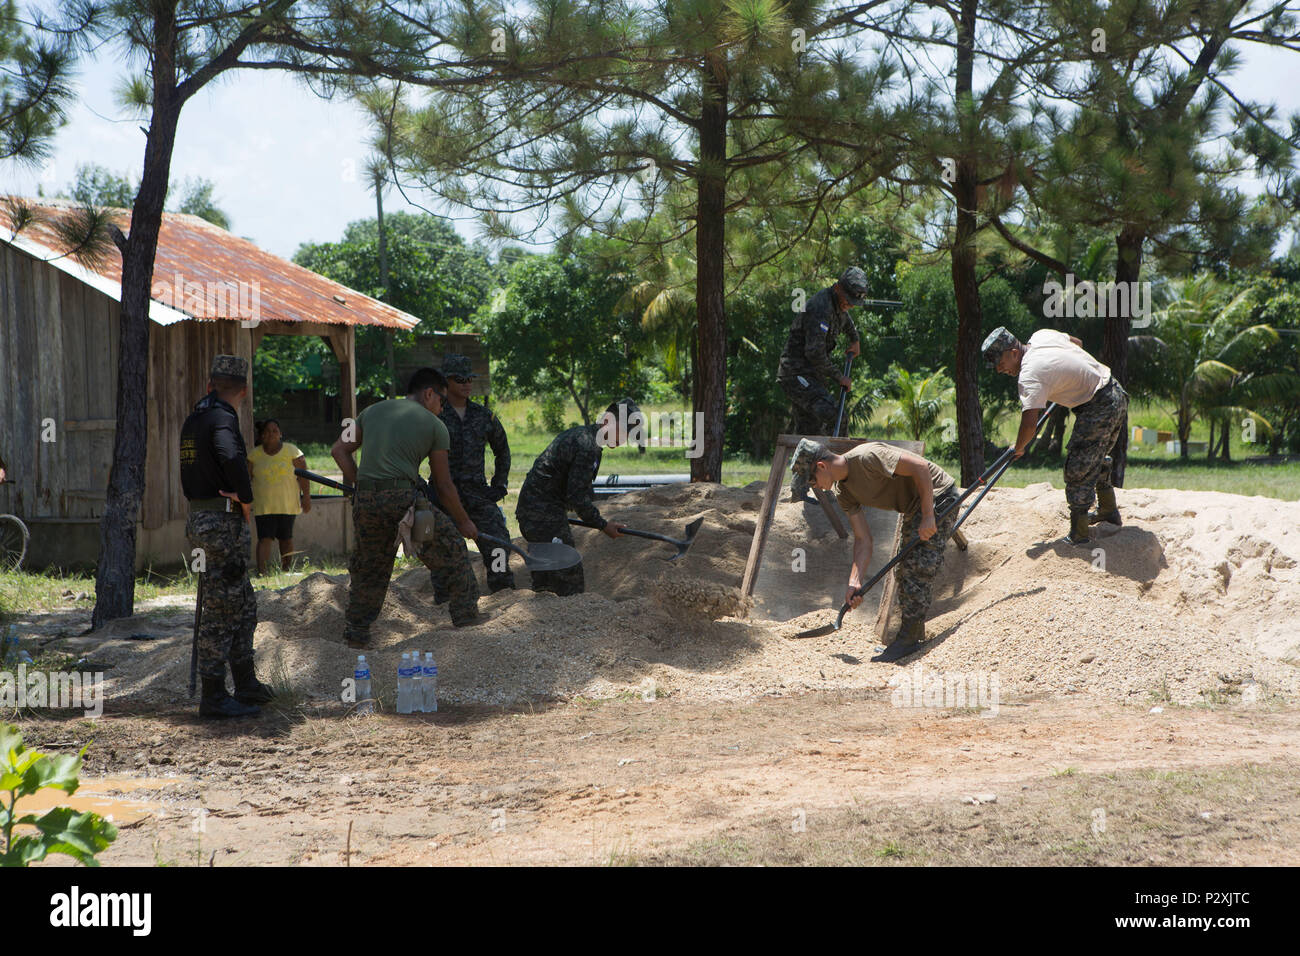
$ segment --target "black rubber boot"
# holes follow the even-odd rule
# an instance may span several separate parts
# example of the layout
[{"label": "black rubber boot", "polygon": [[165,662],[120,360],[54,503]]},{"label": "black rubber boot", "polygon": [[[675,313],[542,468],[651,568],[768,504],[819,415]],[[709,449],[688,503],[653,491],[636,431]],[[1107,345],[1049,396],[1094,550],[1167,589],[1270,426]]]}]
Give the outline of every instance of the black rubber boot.
[{"label": "black rubber boot", "polygon": [[202,695],[198,712],[201,717],[217,719],[249,717],[259,716],[261,712],[259,707],[242,703],[227,693],[224,678],[202,677]]},{"label": "black rubber boot", "polygon": [[893,642],[889,644],[882,653],[872,658],[873,662],[893,663],[920,649],[925,639],[924,618],[905,618]]},{"label": "black rubber boot", "polygon": [[274,692],[268,687],[260,682],[256,676],[253,663],[249,663],[240,665],[230,664],[235,686],[235,692],[234,697],[239,701],[246,704],[258,704],[270,702],[275,696]]},{"label": "black rubber boot", "polygon": [[1078,545],[1085,545],[1090,543],[1091,539],[1088,513],[1086,509],[1071,509],[1071,526],[1068,538],[1069,542]]},{"label": "black rubber boot", "polygon": [[1118,508],[1115,492],[1113,487],[1098,488],[1097,495],[1097,509],[1089,514],[1089,524],[1095,524],[1104,522],[1118,526],[1122,526],[1122,520]]}]

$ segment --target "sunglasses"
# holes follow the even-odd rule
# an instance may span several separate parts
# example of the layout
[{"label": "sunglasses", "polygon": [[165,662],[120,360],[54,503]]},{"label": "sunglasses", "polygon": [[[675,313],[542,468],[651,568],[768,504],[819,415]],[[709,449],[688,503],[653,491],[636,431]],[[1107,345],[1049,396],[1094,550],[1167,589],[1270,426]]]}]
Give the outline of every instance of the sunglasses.
[{"label": "sunglasses", "polygon": [[458,384],[464,385],[472,383],[472,378],[457,376],[451,376],[450,380]]}]

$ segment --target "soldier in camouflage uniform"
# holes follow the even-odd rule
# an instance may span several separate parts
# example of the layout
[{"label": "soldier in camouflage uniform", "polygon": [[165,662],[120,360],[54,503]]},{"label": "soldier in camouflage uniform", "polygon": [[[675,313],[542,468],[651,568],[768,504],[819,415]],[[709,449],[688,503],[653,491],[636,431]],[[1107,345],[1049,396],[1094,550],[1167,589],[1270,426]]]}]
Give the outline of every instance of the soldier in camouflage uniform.
[{"label": "soldier in camouflage uniform", "polygon": [[[829,356],[841,332],[847,333],[849,343],[845,354],[859,355],[860,349],[859,334],[847,310],[861,303],[868,290],[865,273],[859,268],[849,267],[835,284],[816,293],[807,301],[805,311],[795,314],[778,368],[778,382],[791,400],[794,418],[794,433],[801,435],[831,435],[838,413],[838,403],[827,390],[826,383],[834,382],[846,390],[852,383]],[[803,499],[808,489],[805,480],[797,476],[792,483],[792,500]]]},{"label": "soldier in camouflage uniform", "polygon": [[796,448],[791,470],[817,489],[834,489],[854,531],[854,556],[845,601],[855,609],[863,599],[853,593],[867,578],[873,545],[863,506],[903,513],[900,541],[905,545],[917,537],[922,541],[896,564],[894,572],[902,618],[900,629],[883,654],[872,660],[886,662],[898,661],[918,649],[925,638],[924,622],[932,599],[932,583],[943,564],[945,546],[958,519],[956,483],[941,467],[898,447],[879,442],[864,442],[842,455],[835,455],[824,445],[804,438]]},{"label": "soldier in camouflage uniform", "polygon": [[[247,391],[247,361],[235,356],[217,355],[212,363],[208,390],[181,427],[180,470],[183,491],[190,504],[186,532],[191,547],[198,550],[201,572],[197,643],[202,689],[199,714],[210,719],[259,715],[258,704],[272,700],[273,694],[255,677],[253,637],[257,622],[256,600],[247,574],[250,550],[249,505],[253,499],[247,464],[246,449],[235,410]],[[229,696],[224,680],[228,662],[235,682],[235,697]]]},{"label": "soldier in camouflage uniform", "polygon": [[[346,481],[354,486],[352,512],[356,543],[349,562],[350,584],[343,640],[354,649],[370,647],[370,628],[381,612],[397,549],[398,526],[410,508],[417,508],[412,539],[420,559],[433,573],[444,574],[453,626],[460,627],[478,623],[478,587],[463,538],[476,539],[479,532],[461,504],[447,464],[448,433],[438,416],[446,386],[445,378],[434,369],[421,369],[412,376],[406,398],[379,402],[358,414],[352,435],[345,431],[330,450]],[[427,456],[439,507],[434,508],[416,488],[423,484],[418,468]],[[359,469],[353,455],[361,448],[362,460]]]},{"label": "soldier in camouflage uniform", "polygon": [[[1113,482],[1111,452],[1127,425],[1128,395],[1106,367],[1082,348],[1080,339],[1057,330],[1039,329],[1023,345],[1006,328],[998,327],[986,338],[981,350],[988,364],[999,372],[1015,377],[1023,411],[1015,448],[1015,458],[1021,457],[1036,432],[1038,418],[1050,402],[1073,409],[1076,419],[1068,446],[1064,469],[1065,491],[1072,521],[1068,541],[1082,545],[1091,542],[1090,525],[1101,522],[1122,525]],[[1089,509],[1096,500],[1098,507],[1090,516]]]},{"label": "soldier in camouflage uniform", "polygon": [[[511,458],[505,429],[498,418],[486,407],[470,400],[473,379],[477,378],[467,356],[453,353],[445,356],[441,371],[448,381],[448,400],[444,403],[440,417],[448,429],[451,444],[448,453],[449,469],[464,508],[480,532],[502,540],[510,539],[504,515],[497,503],[506,497]],[[485,569],[489,593],[516,586],[509,567],[509,551],[478,540],[478,547]],[[444,572],[430,572],[437,602],[442,603],[448,596]],[[485,476],[485,450],[491,448],[494,458],[494,473],[490,485]]]},{"label": "soldier in camouflage uniform", "polygon": [[[594,524],[610,538],[619,537],[623,525],[608,521],[601,516],[593,501],[592,484],[599,470],[603,447],[615,447],[626,442],[628,427],[635,428],[640,409],[629,398],[609,405],[595,424],[568,429],[556,437],[534,463],[521,487],[516,514],[522,536],[530,542],[550,542],[557,539],[571,546],[575,544],[567,517],[569,510],[575,511],[581,520]],[[533,589],[567,595],[582,593],[585,586],[583,567],[579,562],[575,567],[554,571],[535,571],[531,573]]]}]

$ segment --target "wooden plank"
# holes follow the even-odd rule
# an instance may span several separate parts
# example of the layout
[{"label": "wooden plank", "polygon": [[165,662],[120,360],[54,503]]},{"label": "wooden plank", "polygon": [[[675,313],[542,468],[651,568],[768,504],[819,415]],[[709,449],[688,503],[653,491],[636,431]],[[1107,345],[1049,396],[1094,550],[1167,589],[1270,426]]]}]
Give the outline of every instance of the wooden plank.
[{"label": "wooden plank", "polygon": [[42,419],[50,419],[54,427],[54,442],[42,442],[43,460],[41,470],[52,515],[68,516],[62,491],[69,486],[68,473],[70,448],[58,426],[67,417],[65,399],[67,391],[63,381],[64,361],[63,357],[64,323],[60,312],[58,291],[60,271],[45,263],[36,263],[35,286],[36,295],[35,314],[41,330],[37,340],[35,369],[42,408]]},{"label": "wooden plank", "polygon": [[63,423],[63,430],[74,432],[111,431],[115,430],[116,424],[116,419],[65,419]]},{"label": "wooden plank", "polygon": [[846,539],[848,535],[847,529],[840,517],[839,511],[828,492],[821,489],[813,489],[814,493],[831,525],[841,540]]},{"label": "wooden plank", "polygon": [[763,501],[741,583],[742,594],[752,596],[769,530],[771,521],[783,482],[785,468],[793,447],[778,441],[767,483],[765,487]]}]

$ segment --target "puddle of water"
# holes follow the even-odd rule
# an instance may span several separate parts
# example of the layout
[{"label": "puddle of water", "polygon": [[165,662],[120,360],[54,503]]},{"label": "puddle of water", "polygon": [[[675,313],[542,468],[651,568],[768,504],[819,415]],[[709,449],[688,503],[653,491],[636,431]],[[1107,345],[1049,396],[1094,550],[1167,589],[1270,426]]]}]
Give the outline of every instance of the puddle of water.
[{"label": "puddle of water", "polygon": [[163,809],[163,804],[155,800],[138,800],[109,791],[129,792],[144,789],[157,789],[176,785],[180,781],[155,778],[105,777],[84,780],[75,794],[69,795],[58,789],[47,789],[20,799],[16,806],[16,816],[31,813],[41,814],[57,806],[69,806],[81,812],[92,811],[103,817],[111,815],[115,824],[130,824],[156,814]]}]

